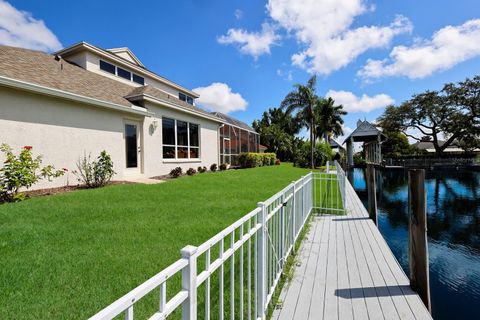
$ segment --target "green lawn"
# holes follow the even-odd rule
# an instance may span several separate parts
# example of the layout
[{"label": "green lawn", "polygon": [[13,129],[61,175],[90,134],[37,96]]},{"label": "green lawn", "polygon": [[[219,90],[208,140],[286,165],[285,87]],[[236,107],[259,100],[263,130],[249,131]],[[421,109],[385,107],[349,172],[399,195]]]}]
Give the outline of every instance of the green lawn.
[{"label": "green lawn", "polygon": [[98,311],[146,280],[179,258],[179,250],[186,245],[199,245],[256,207],[257,202],[268,198],[292,181],[309,172],[305,169],[295,168],[288,164],[279,166],[201,174],[191,177],[184,177],[158,185],[117,185],[95,190],[84,190],[53,196],[34,198],[21,203],[0,205],[0,313],[3,319],[43,319],[47,318],[64,319],[84,319]]}]

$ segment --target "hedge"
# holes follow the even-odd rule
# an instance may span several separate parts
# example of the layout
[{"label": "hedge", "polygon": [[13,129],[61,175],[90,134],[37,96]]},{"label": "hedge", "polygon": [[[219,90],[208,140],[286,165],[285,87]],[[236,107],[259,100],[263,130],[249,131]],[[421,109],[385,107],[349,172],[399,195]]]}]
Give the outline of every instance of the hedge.
[{"label": "hedge", "polygon": [[239,164],[242,168],[251,168],[261,166],[267,166],[274,165],[277,158],[275,153],[241,153],[238,158]]}]

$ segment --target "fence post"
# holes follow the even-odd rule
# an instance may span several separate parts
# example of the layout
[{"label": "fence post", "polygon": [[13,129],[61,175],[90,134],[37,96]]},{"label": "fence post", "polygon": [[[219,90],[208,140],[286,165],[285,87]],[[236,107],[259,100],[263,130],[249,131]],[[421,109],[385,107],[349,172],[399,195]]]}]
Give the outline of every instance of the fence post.
[{"label": "fence post", "polygon": [[181,251],[181,258],[188,260],[188,264],[182,271],[182,290],[188,291],[188,298],[183,302],[182,307],[182,320],[193,320],[197,319],[197,285],[196,287],[197,279],[197,266],[196,255],[197,247],[191,246],[185,246]]},{"label": "fence post", "polygon": [[330,164],[328,160],[326,163],[326,173],[329,173],[330,169]]},{"label": "fence post", "polygon": [[426,196],[424,182],[426,172],[422,169],[415,169],[408,172],[409,182],[409,257],[410,279],[410,284],[413,290],[419,294],[427,309],[431,312],[429,277],[428,245],[427,240],[426,209]]},{"label": "fence post", "polygon": [[295,252],[296,231],[296,181],[292,181],[293,185],[293,193],[292,206],[291,221],[291,225],[292,231],[291,229],[292,237],[292,252]]},{"label": "fence post", "polygon": [[375,169],[373,164],[369,164],[368,163],[366,172],[367,174],[367,179],[368,207],[369,217],[374,221],[375,225],[378,225],[377,214],[376,191],[375,173]]},{"label": "fence post", "polygon": [[[281,198],[282,206],[280,212],[280,235],[279,233],[280,238],[280,242],[279,259],[281,259],[284,257],[285,247],[285,233],[286,235],[285,228],[285,208],[287,203],[284,201],[285,197],[285,193],[284,192],[281,196]],[[283,262],[282,265],[283,267]]]},{"label": "fence post", "polygon": [[266,255],[267,231],[266,220],[267,216],[266,211],[266,206],[264,202],[259,202],[258,206],[261,210],[259,214],[260,222],[261,226],[258,232],[257,241],[258,241],[257,248],[258,252],[257,253],[257,313],[256,317],[262,319],[266,318],[265,310],[266,300],[266,274],[267,262]]},{"label": "fence post", "polygon": [[303,228],[303,224],[305,219],[307,210],[306,205],[306,195],[307,197],[306,189],[306,184],[305,179],[306,181],[306,176],[302,176],[302,197],[303,195],[302,201],[303,205],[302,220],[301,224],[302,223],[301,227]]},{"label": "fence post", "polygon": [[[301,204],[300,213],[300,217],[303,217],[304,207],[304,176],[301,176],[300,197],[300,206]],[[299,223],[301,224],[301,222],[302,218],[301,218]]]}]

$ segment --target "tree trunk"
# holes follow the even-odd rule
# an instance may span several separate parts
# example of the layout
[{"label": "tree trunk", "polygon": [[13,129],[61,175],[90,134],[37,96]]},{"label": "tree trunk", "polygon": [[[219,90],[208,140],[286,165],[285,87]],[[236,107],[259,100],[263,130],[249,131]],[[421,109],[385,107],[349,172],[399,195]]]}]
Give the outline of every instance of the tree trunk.
[{"label": "tree trunk", "polygon": [[313,120],[311,123],[310,129],[310,133],[311,151],[311,168],[313,169],[315,168],[314,159],[314,153],[315,143],[314,139],[313,124]]}]

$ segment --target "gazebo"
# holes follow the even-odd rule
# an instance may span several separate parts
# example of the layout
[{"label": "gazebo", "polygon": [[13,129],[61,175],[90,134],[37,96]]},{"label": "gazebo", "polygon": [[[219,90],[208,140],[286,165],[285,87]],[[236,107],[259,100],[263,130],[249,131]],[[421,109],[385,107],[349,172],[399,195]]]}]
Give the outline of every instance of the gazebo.
[{"label": "gazebo", "polygon": [[369,164],[380,165],[382,161],[381,144],[386,140],[386,136],[373,124],[365,120],[357,120],[357,128],[345,139],[344,144],[346,143],[347,151],[347,162],[348,166],[354,166],[353,157],[353,142],[364,142],[365,157],[365,161]]}]

